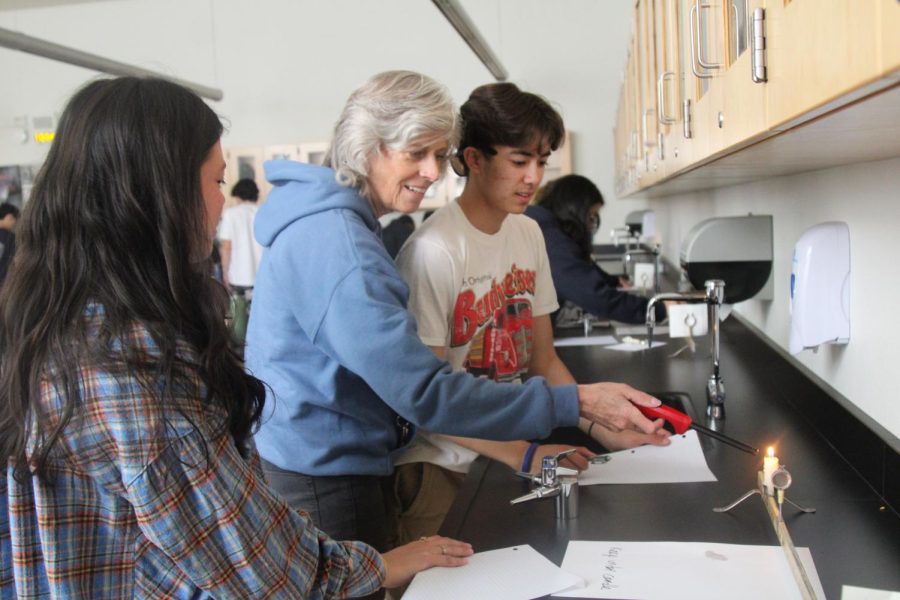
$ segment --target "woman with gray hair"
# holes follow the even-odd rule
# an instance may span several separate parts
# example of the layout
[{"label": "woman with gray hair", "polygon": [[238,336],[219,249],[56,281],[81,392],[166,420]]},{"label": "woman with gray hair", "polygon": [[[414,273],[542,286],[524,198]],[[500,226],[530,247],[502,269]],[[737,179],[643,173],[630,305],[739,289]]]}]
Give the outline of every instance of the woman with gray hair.
[{"label": "woman with gray hair", "polygon": [[[295,506],[308,511],[319,528],[338,538],[361,539],[384,551],[389,543],[388,517],[381,486],[390,479],[395,453],[409,443],[416,427],[454,435],[503,440],[541,438],[558,426],[577,424],[579,414],[615,430],[631,428],[653,434],[662,424],[645,419],[634,405],[657,406],[659,401],[626,385],[609,383],[552,387],[538,376],[521,385],[502,384],[455,372],[419,341],[414,320],[407,311],[408,290],[381,242],[377,218],[391,211],[414,212],[431,184],[439,179],[458,136],[457,112],[447,89],[429,78],[406,70],[377,74],[351,95],[337,124],[325,167],[278,160],[266,164],[266,175],[275,187],[257,214],[254,233],[266,249],[257,278],[246,348],[247,369],[270,386],[274,396],[255,439],[271,485]],[[534,284],[524,278],[496,283],[495,293],[471,307],[472,320],[457,326],[478,327],[478,320],[505,288]]]}]

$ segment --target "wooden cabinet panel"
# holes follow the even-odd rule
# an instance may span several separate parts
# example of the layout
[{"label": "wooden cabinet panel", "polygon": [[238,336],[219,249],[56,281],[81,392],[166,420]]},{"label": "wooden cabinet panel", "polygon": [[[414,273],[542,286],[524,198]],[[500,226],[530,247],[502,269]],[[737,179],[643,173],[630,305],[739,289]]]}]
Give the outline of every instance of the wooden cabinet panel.
[{"label": "wooden cabinet panel", "polygon": [[[676,174],[694,162],[694,154],[701,154],[705,151],[693,135],[694,118],[696,103],[700,90],[699,81],[692,71],[690,8],[695,0],[670,0],[666,3],[669,10],[668,24],[672,31],[669,45],[672,50],[673,61],[671,65],[675,74],[672,86],[665,85],[666,104],[671,106],[667,110],[674,110],[675,123],[670,126],[664,141],[668,175]],[[689,123],[686,128],[684,119],[686,102],[688,106]]]},{"label": "wooden cabinet panel", "polygon": [[880,46],[882,57],[882,72],[886,75],[891,75],[900,79],[900,0],[880,0],[880,13],[879,18],[880,28]]},{"label": "wooden cabinet panel", "polygon": [[768,78],[767,91],[768,128],[779,130],[795,125],[809,117],[816,116],[816,111],[833,100],[881,76],[878,28],[879,2],[851,0],[789,0],[772,0],[766,5]]},{"label": "wooden cabinet panel", "polygon": [[[764,9],[765,2],[761,0],[726,0],[726,13],[725,18],[727,67],[712,83],[722,89],[720,112],[722,116],[721,129],[720,151],[732,151],[766,130],[767,126],[767,84],[763,82],[754,82],[752,75],[753,50],[752,43],[752,17],[755,9],[760,8]],[[719,112],[715,116],[718,126]]]},{"label": "wooden cabinet panel", "polygon": [[639,0],[636,7],[638,27],[636,41],[638,52],[638,59],[640,102],[639,124],[641,152],[641,162],[638,167],[640,186],[649,185],[661,178],[657,146],[659,129],[656,87],[657,69],[655,6],[653,0]]},{"label": "wooden cabinet panel", "polygon": [[[900,90],[900,0],[636,0],[631,43],[616,126],[617,191],[622,195],[648,190],[653,195],[724,185],[758,177],[795,172],[898,155],[891,126],[896,112],[881,113]],[[764,9],[766,83],[755,82],[751,74],[753,62],[753,16],[755,9]],[[789,137],[806,140],[809,131],[823,131],[846,142],[847,152],[837,152],[835,144],[813,147],[793,143]],[[853,113],[859,126],[848,130],[842,113]],[[788,155],[763,151],[772,147],[792,149]],[[688,128],[683,117],[685,105],[690,105]]]}]

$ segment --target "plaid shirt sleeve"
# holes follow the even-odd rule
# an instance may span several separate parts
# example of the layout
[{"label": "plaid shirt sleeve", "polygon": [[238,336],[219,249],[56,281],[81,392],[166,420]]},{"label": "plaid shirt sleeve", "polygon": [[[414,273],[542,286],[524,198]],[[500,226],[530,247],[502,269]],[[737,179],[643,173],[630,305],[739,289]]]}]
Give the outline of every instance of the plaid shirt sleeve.
[{"label": "plaid shirt sleeve", "polygon": [[[295,511],[266,486],[255,450],[245,460],[223,424],[224,410],[201,402],[206,392],[196,377],[164,400],[147,393],[148,383],[126,372],[112,373],[90,364],[81,368],[81,414],[69,423],[56,447],[46,482],[35,477],[21,483],[10,476],[10,467],[0,483],[0,598],[64,597],[69,598],[197,598],[200,588],[214,598],[339,598],[369,594],[380,587],[385,577],[383,560],[373,548],[360,542],[336,542],[314,527],[307,514]],[[59,415],[61,405],[57,390],[50,384],[44,386],[42,400],[48,415]],[[145,331],[136,333],[151,353],[153,345]]]}]

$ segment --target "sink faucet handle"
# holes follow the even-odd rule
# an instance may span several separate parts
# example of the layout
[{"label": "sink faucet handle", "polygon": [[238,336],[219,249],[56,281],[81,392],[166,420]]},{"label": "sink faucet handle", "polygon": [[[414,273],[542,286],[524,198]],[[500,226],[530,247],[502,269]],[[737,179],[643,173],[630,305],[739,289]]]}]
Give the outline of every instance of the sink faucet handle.
[{"label": "sink faucet handle", "polygon": [[540,485],[543,487],[553,486],[557,484],[557,469],[559,461],[559,455],[555,456],[547,456],[543,457],[542,462]]}]

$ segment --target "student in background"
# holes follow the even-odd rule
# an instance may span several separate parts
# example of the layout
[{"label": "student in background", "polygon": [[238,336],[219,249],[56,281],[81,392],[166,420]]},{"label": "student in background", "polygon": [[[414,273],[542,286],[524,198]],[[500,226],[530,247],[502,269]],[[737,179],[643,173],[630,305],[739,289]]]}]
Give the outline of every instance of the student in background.
[{"label": "student in background", "polygon": [[[539,226],[522,214],[540,186],[548,156],[564,141],[563,118],[541,97],[522,91],[512,83],[494,83],[476,88],[461,108],[462,135],[455,163],[466,180],[461,197],[442,208],[413,234],[397,258],[398,268],[410,287],[409,309],[415,317],[420,338],[438,357],[448,360],[454,369],[500,381],[518,381],[540,375],[554,386],[576,382],[555,352],[550,315],[558,306]],[[400,518],[400,542],[436,532],[452,501],[461,480],[478,454],[486,455],[518,471],[539,472],[543,456],[552,456],[572,447],[524,441],[488,441],[421,431],[412,444],[395,460],[396,500]],[[612,451],[648,443],[667,445],[667,434],[647,434],[631,431],[615,432],[582,418],[578,426]],[[580,446],[562,465],[583,470],[592,453]]]},{"label": "student in background", "polygon": [[19,210],[15,205],[5,202],[0,205],[0,288],[2,286],[15,253],[15,237],[14,230],[20,214]]},{"label": "student in background", "polygon": [[516,439],[546,436],[554,427],[576,424],[579,413],[615,428],[639,428],[651,434],[662,425],[644,418],[634,404],[658,405],[659,401],[626,385],[607,383],[553,387],[540,377],[521,385],[499,384],[455,372],[420,342],[407,307],[408,289],[380,240],[378,218],[391,211],[416,212],[429,186],[438,180],[457,137],[457,112],[448,90],[427,76],[407,71],[391,71],[374,76],[350,96],[338,121],[324,167],[281,160],[266,163],[266,176],[275,186],[257,215],[256,236],[266,249],[257,278],[246,352],[248,369],[271,386],[276,399],[255,436],[271,484],[295,506],[310,511],[316,523],[333,536],[363,540],[383,549],[389,544],[390,527],[383,486],[389,485],[395,452],[409,443],[418,425],[432,431],[485,438]]},{"label": "student in background", "polygon": [[249,307],[262,252],[261,246],[256,242],[253,232],[253,226],[256,214],[259,190],[254,180],[245,178],[238,181],[231,190],[231,196],[239,199],[239,203],[224,210],[218,230],[218,249],[221,262],[223,282],[232,294],[231,313],[232,330],[238,340],[242,342],[245,338]]},{"label": "student in background", "polygon": [[253,225],[257,211],[257,203],[260,191],[252,179],[241,179],[232,187],[231,196],[239,199],[239,203],[224,210],[218,231],[219,247],[223,271],[223,280],[226,286],[236,293],[245,293],[253,288],[262,253],[262,249],[253,236]]},{"label": "student in background", "polygon": [[[549,183],[539,192],[536,205],[529,206],[525,213],[537,222],[541,229],[550,263],[550,269],[560,307],[570,302],[596,317],[630,323],[644,323],[649,299],[618,290],[619,279],[604,272],[591,258],[592,237],[600,227],[600,211],[604,204],[604,200],[598,188],[588,178],[575,174],[564,176]],[[655,306],[657,323],[666,319],[666,307],[662,302]]]},{"label": "student in background", "polygon": [[17,264],[0,296],[0,454],[7,466],[0,484],[0,598],[126,599],[131,598],[334,598],[360,595],[408,581],[416,571],[435,565],[462,565],[471,547],[439,536],[381,554],[362,542],[336,542],[315,527],[307,515],[293,510],[267,487],[251,437],[265,405],[265,384],[245,372],[231,348],[224,320],[228,297],[210,277],[208,259],[224,199],[220,190],[225,165],[219,140],[223,128],[214,112],[194,93],[167,80],[130,78],[92,81],[69,100],[20,225]]}]

